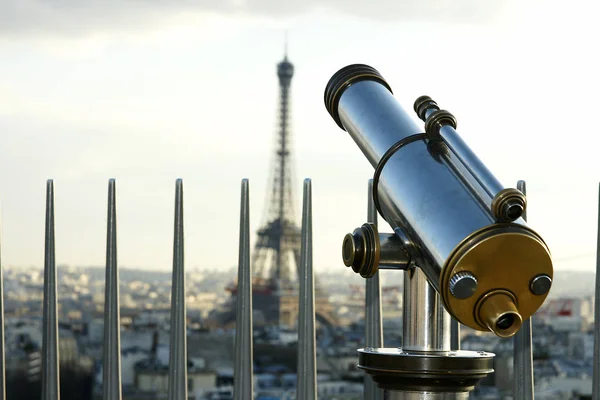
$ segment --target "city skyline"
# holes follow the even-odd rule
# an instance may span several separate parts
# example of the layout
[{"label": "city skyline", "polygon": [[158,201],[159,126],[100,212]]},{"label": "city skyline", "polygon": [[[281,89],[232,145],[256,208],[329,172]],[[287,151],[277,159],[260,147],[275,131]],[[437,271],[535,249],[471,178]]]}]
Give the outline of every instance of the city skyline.
[{"label": "city skyline", "polygon": [[[529,223],[548,242],[558,269],[594,270],[600,161],[594,152],[597,139],[583,111],[596,107],[598,61],[592,56],[595,5],[580,1],[563,8],[560,2],[505,2],[501,8],[463,0],[454,7],[474,7],[472,14],[434,12],[437,2],[424,2],[408,13],[405,3],[378,2],[382,14],[379,18],[372,7],[359,9],[365,16],[347,15],[350,6],[332,3],[325,8],[280,10],[275,3],[237,3],[237,11],[178,5],[169,10],[150,1],[115,9],[92,1],[88,6],[54,5],[42,1],[0,6],[0,141],[0,191],[3,265],[43,265],[44,180],[55,178],[57,263],[75,265],[103,265],[104,259],[107,179],[117,178],[119,265],[167,270],[171,268],[175,178],[184,178],[187,267],[229,268],[237,264],[240,179],[250,178],[252,246],[263,215],[275,134],[277,94],[276,63],[283,58],[284,30],[289,32],[289,59],[295,66],[291,105],[295,175],[295,206],[299,217],[302,179],[309,176],[313,181],[315,268],[342,269],[340,250],[343,235],[366,221],[366,188],[373,171],[351,139],[333,123],[323,107],[322,92],[331,74],[351,62],[367,63],[380,70],[408,112],[415,98],[426,93],[458,118],[458,132],[506,186],[514,186],[519,178],[528,180]],[[347,13],[331,16],[331,9]]]}]

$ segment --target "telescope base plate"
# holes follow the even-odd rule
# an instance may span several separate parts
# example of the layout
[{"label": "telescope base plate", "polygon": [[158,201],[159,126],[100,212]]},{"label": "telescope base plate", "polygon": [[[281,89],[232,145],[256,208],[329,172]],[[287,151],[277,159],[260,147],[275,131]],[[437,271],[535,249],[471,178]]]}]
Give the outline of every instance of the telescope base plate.
[{"label": "telescope base plate", "polygon": [[493,353],[484,352],[466,351],[419,352],[400,348],[364,348],[358,350],[359,356],[359,368],[367,372],[381,389],[399,391],[457,392],[471,391],[480,380],[493,372]]}]

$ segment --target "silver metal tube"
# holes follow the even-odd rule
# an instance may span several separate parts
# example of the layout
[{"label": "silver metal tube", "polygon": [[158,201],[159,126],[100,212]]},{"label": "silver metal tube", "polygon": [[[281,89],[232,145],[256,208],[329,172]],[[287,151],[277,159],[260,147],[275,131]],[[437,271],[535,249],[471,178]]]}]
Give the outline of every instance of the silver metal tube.
[{"label": "silver metal tube", "polygon": [[595,287],[594,330],[594,353],[593,374],[592,397],[593,400],[600,400],[600,188],[599,190],[598,226],[597,243],[596,276]]},{"label": "silver metal tube", "polygon": [[[514,337],[513,352],[513,391],[515,400],[534,400],[534,394],[533,354],[532,345],[532,322],[531,317],[524,321],[521,328]],[[517,188],[526,196],[526,181],[520,180],[517,184]],[[526,210],[521,217],[525,220],[527,219]]]},{"label": "silver metal tube", "polygon": [[249,198],[249,179],[243,179],[241,189],[240,229],[239,242],[238,285],[237,289],[235,350],[234,379],[234,400],[245,400],[253,397],[253,334],[252,311],[252,275],[250,261],[250,231]]},{"label": "silver metal tube", "polygon": [[404,272],[403,313],[403,349],[417,351],[451,351],[450,334],[450,326],[451,318],[442,305],[438,293],[432,288],[423,272],[418,268],[412,268]]},{"label": "silver metal tube", "polygon": [[492,198],[505,188],[473,152],[463,140],[452,126],[446,125],[440,129],[440,134],[452,152],[461,160],[463,164],[488,194]]},{"label": "silver metal tube", "polygon": [[444,392],[406,392],[388,391],[388,400],[467,400],[469,397],[469,392],[446,393]]},{"label": "silver metal tube", "polygon": [[58,346],[59,337],[58,332],[57,301],[57,287],[55,253],[55,234],[54,211],[54,189],[53,180],[47,180],[46,199],[45,244],[44,281],[43,312],[42,373],[42,400],[60,400],[60,394],[59,351]]},{"label": "silver metal tube", "polygon": [[[478,196],[465,184],[460,171],[456,171],[441,161],[444,156],[454,157],[449,149],[426,139],[425,135],[414,137],[422,131],[395,100],[387,83],[373,68],[363,65],[352,65],[338,71],[330,80],[325,91],[325,102],[328,110],[340,127],[347,131],[376,170],[379,211],[399,236],[401,231],[415,247],[414,261],[424,272],[433,288],[440,294],[445,307],[460,323],[481,331],[490,330],[500,337],[509,337],[517,332],[523,319],[528,319],[541,305],[548,294],[535,295],[522,283],[542,274],[552,278],[552,263],[549,250],[539,235],[528,227],[522,219],[509,223],[498,223]],[[473,284],[471,293],[456,295],[451,291],[459,273],[468,274]],[[503,210],[515,194],[510,190],[495,203]]]},{"label": "silver metal tube", "polygon": [[310,179],[305,179],[303,190],[303,208],[302,217],[301,250],[299,296],[298,337],[297,399],[312,400],[317,399],[316,369],[315,310],[312,235],[312,191]]},{"label": "silver metal tube", "polygon": [[1,259],[0,260],[0,400],[6,400],[6,390],[5,359],[5,351],[4,328],[4,310],[3,301],[4,297],[3,284],[3,271]]},{"label": "silver metal tube", "polygon": [[183,208],[183,183],[181,179],[177,179],[176,184],[174,224],[173,264],[170,321],[170,342],[168,400],[184,400],[188,399],[187,362],[186,307],[184,259],[184,231]]},{"label": "silver metal tube", "polygon": [[[449,125],[445,125],[440,128],[439,132],[444,141],[449,148],[456,156],[462,164],[470,173],[492,199],[499,192],[505,188],[493,174],[462,139],[455,129]],[[436,109],[430,108],[425,113],[425,118],[428,118]]]},{"label": "silver metal tube", "polygon": [[[374,276],[365,280],[365,347],[376,348],[381,348],[384,346],[383,342],[382,319],[381,292],[379,272],[376,272]],[[364,383],[364,396],[365,400],[383,400],[384,393],[382,389],[378,388],[370,375],[365,374]],[[374,204],[372,193],[373,179],[368,181],[368,203],[367,222],[371,223],[377,226],[377,211]]]},{"label": "silver metal tube", "polygon": [[470,193],[477,201],[482,209],[487,213],[492,215],[492,206],[493,196],[489,195],[488,190],[482,187],[472,174],[466,165],[461,162],[453,152],[440,152],[439,157],[442,161],[454,175],[456,179],[460,181]]},{"label": "silver metal tube", "polygon": [[117,259],[116,189],[115,179],[110,179],[108,189],[107,218],[106,270],[105,285],[105,298],[103,358],[103,400],[121,400],[121,395],[120,329],[119,286],[119,279]]}]

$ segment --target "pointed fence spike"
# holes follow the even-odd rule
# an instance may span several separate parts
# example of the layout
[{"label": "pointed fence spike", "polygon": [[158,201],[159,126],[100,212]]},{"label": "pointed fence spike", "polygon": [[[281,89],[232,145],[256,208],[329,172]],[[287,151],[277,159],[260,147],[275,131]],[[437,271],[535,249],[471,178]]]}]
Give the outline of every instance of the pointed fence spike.
[{"label": "pointed fence spike", "polygon": [[250,261],[250,231],[249,208],[249,179],[243,179],[241,186],[240,224],[239,243],[239,254],[236,313],[235,360],[234,369],[234,400],[244,400],[253,398],[253,335],[252,312],[252,277]]},{"label": "pointed fence spike", "polygon": [[187,359],[186,326],[185,280],[184,261],[184,233],[183,210],[183,183],[181,179],[177,179],[176,184],[174,231],[172,286],[170,321],[170,349],[168,395],[168,400],[188,400],[187,385]]},{"label": "pointed fence spike", "polygon": [[315,280],[313,274],[312,219],[312,185],[310,179],[304,179],[304,192],[302,202],[302,231],[300,257],[300,289],[298,303],[299,307],[298,320],[298,356],[297,389],[296,399],[313,400],[317,398],[317,358],[315,334]]},{"label": "pointed fence spike", "polygon": [[5,359],[5,352],[4,329],[4,309],[3,302],[4,298],[3,283],[3,270],[0,256],[0,400],[6,400],[6,390]]},{"label": "pointed fence spike", "polygon": [[592,395],[592,400],[600,400],[600,186],[599,189],[598,229],[597,243],[595,289],[594,327],[594,355],[593,372]]},{"label": "pointed fence spike", "polygon": [[[383,347],[382,314],[380,279],[378,271],[372,278],[366,279],[365,288],[365,347],[379,348]],[[364,396],[365,400],[383,400],[383,390],[377,387],[371,376],[365,373],[364,378]],[[377,220],[378,216],[372,194],[373,186],[373,181],[371,178],[368,183],[368,209],[367,222],[371,223],[377,226]]]},{"label": "pointed fence spike", "polygon": [[46,201],[45,241],[44,283],[43,302],[42,375],[42,400],[59,400],[60,396],[58,334],[57,301],[57,288],[55,254],[55,234],[54,211],[54,187],[53,180],[47,180]]},{"label": "pointed fence spike", "polygon": [[451,343],[451,349],[454,350],[460,350],[460,325],[458,321],[453,318],[452,318],[450,327]]},{"label": "pointed fence spike", "polygon": [[110,179],[108,187],[107,218],[106,268],[105,286],[103,364],[103,400],[121,400],[121,395],[120,330],[119,287],[119,278],[117,262],[116,201],[116,188],[115,179]]},{"label": "pointed fence spike", "polygon": [[[533,364],[532,343],[532,321],[529,317],[523,324],[521,328],[514,337],[513,341],[514,345],[513,370],[513,391],[515,400],[534,400]],[[526,196],[526,181],[520,180],[517,184],[517,188]],[[526,210],[521,217],[527,221]]]}]

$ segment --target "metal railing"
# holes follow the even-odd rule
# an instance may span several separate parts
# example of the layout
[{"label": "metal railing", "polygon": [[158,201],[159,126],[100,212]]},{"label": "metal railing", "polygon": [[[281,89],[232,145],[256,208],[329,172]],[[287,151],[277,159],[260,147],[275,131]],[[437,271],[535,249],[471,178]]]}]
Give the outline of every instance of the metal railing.
[{"label": "metal railing", "polygon": [[[312,188],[310,179],[305,179],[303,190],[303,198],[298,333],[298,362],[296,398],[304,400],[317,398],[314,281],[312,243]],[[243,179],[241,190],[237,310],[235,348],[234,399],[248,399],[253,392],[252,272],[250,262],[250,240],[249,181]],[[175,187],[174,234],[170,331],[170,347],[168,400],[187,400],[186,309],[185,304],[183,180],[177,179]],[[103,385],[103,399],[121,400],[119,277],[117,262],[116,180],[110,179],[108,186],[105,301],[104,320]],[[48,180],[46,192],[45,245],[43,313],[42,376],[42,400],[56,400],[60,399],[57,300],[57,282],[55,255],[54,212],[54,188],[52,180]],[[528,319],[514,338],[514,377],[513,398],[517,400],[529,400],[534,398],[531,328],[531,319]],[[372,278],[366,280],[365,317],[365,347],[383,347],[381,292],[378,273]],[[600,296],[595,296],[593,399],[600,400]],[[6,399],[3,292],[2,271],[0,264],[0,400]],[[369,376],[365,375],[364,400],[381,400],[384,396],[383,390],[378,388]],[[368,221],[377,224],[377,213],[372,200],[372,179],[368,189]],[[600,294],[600,253],[598,251],[595,293]],[[455,324],[453,347],[459,346],[459,325]],[[518,188],[525,194],[525,181],[519,181]],[[598,249],[600,249],[600,223],[598,229]]]}]

